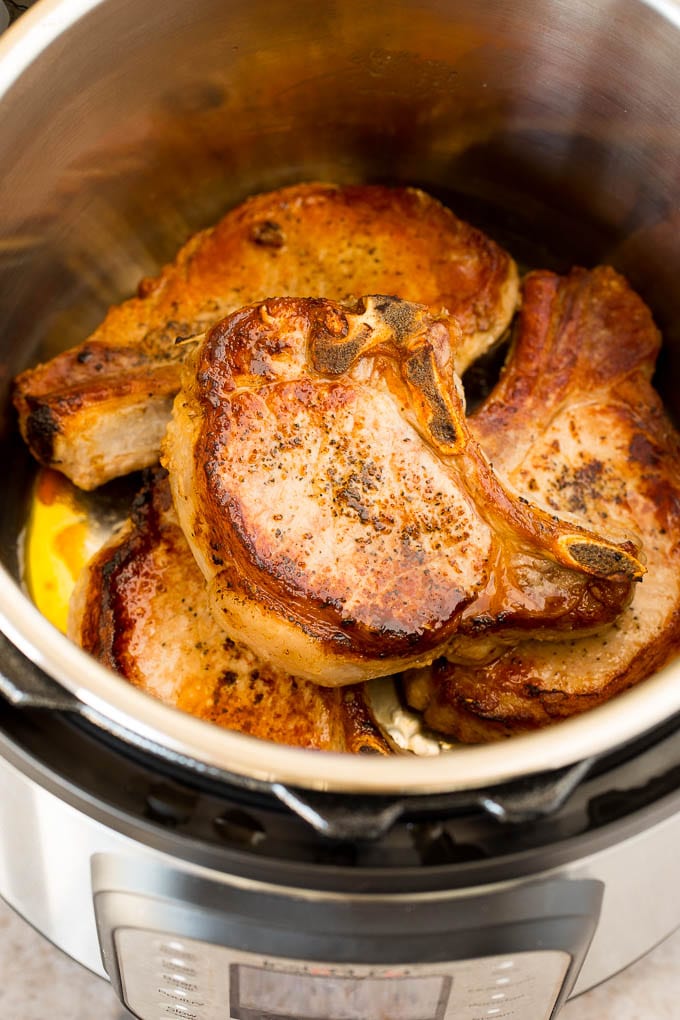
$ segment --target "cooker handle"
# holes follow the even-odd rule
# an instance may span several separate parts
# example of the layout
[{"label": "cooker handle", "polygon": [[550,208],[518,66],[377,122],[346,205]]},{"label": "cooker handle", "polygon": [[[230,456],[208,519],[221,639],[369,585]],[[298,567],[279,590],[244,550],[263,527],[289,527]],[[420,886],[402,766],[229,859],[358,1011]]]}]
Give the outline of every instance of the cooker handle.
[{"label": "cooker handle", "polygon": [[[414,803],[415,799],[405,797],[357,796],[302,790],[277,783],[272,786],[272,791],[278,799],[320,834],[329,838],[343,840],[375,840],[383,836]],[[416,806],[421,810],[424,805],[433,810],[448,809],[452,806],[467,808],[480,808],[502,823],[521,823],[534,821],[558,811],[592,767],[594,759],[588,759],[567,767],[517,781],[482,792],[475,791],[441,795],[417,799]]]},{"label": "cooker handle", "polygon": [[558,811],[585,777],[593,766],[595,759],[589,758],[566,767],[523,779],[489,791],[477,796],[479,806],[492,816],[505,823],[526,823],[548,816]]},{"label": "cooker handle", "polygon": [[0,631],[0,695],[14,706],[20,708],[36,708],[76,712],[81,711],[82,705],[75,697],[24,655]]},{"label": "cooker handle", "polygon": [[287,807],[311,826],[315,831],[328,838],[342,840],[376,840],[385,834],[402,814],[406,806],[406,800],[377,796],[356,796],[294,789],[276,782],[272,787],[272,793]]}]

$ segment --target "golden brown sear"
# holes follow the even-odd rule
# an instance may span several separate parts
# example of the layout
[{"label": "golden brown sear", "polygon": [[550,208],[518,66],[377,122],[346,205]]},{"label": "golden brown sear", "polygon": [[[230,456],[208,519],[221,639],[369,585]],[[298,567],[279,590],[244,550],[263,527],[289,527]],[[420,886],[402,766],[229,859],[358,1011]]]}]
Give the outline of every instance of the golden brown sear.
[{"label": "golden brown sear", "polygon": [[406,696],[430,726],[465,742],[491,740],[545,725],[597,705],[658,669],[680,650],[680,443],[650,383],[660,340],[647,307],[610,268],[528,274],[509,358],[500,381],[474,417],[467,420],[459,375],[505,333],[519,302],[517,269],[509,254],[417,188],[299,184],[251,198],[190,240],[156,278],[142,281],[137,296],[113,308],[88,340],[15,379],[14,395],[21,431],[35,457],[85,489],[158,461],[162,439],[170,479],[156,467],[125,526],[88,565],[73,596],[69,633],[101,662],[166,703],[235,730],[283,743],[328,750],[389,752],[367,711],[358,681],[403,670]]},{"label": "golden brown sear", "polygon": [[460,335],[452,319],[433,316],[425,306],[382,296],[368,296],[351,308],[325,299],[276,298],[239,310],[211,329],[185,364],[185,378],[163,446],[179,521],[208,584],[214,611],[231,639],[248,643],[260,658],[325,686],[352,683],[431,661],[460,638],[465,646],[458,652],[476,658],[480,639],[513,640],[527,632],[551,635],[574,629],[591,631],[613,620],[630,600],[634,580],[643,572],[630,541],[611,541],[606,524],[591,531],[530,503],[500,482],[468,428],[461,391],[453,367]]},{"label": "golden brown sear", "polygon": [[598,705],[663,666],[680,649],[680,443],[650,382],[661,340],[647,308],[619,274],[603,266],[590,272],[577,269],[564,278],[545,272],[532,273],[525,282],[522,309],[512,348],[501,381],[469,424],[501,475],[529,497],[552,512],[573,514],[597,529],[622,529],[639,537],[647,572],[630,605],[611,626],[587,638],[574,634],[559,641],[524,641],[489,663],[474,667],[441,660],[432,667],[406,674],[405,687],[410,705],[424,712],[428,725],[466,742],[491,740],[548,724]]},{"label": "golden brown sear", "polygon": [[332,751],[390,753],[385,741],[372,724],[359,688],[327,690],[275,670],[259,661],[252,651],[231,641],[211,616],[204,579],[198,569],[176,520],[165,472],[157,468],[136,501],[131,517],[121,530],[91,561],[80,579],[72,600],[69,627],[70,636],[94,657],[138,687],[166,703],[224,727],[278,743]]},{"label": "golden brown sear", "polygon": [[417,189],[358,185],[302,184],[251,198],[225,216],[217,225],[194,236],[157,278],[142,281],[137,296],[111,309],[100,327],[82,344],[24,373],[16,379],[14,397],[23,436],[39,462],[59,469],[81,488],[90,490],[114,477],[155,463],[179,381],[184,348],[175,344],[178,337],[192,336],[241,306],[276,295],[325,296],[342,300],[370,292],[396,295],[427,304],[436,314],[446,309],[462,329],[456,364],[460,372],[504,332],[516,307],[518,284],[514,260],[481,232],[462,222],[438,202]]}]

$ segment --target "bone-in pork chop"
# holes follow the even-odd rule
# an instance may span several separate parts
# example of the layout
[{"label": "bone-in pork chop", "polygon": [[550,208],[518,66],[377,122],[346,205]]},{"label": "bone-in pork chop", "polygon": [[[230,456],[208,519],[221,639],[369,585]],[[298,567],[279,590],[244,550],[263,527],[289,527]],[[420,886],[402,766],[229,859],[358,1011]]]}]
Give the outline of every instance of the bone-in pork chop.
[{"label": "bone-in pork chop", "polygon": [[502,379],[470,423],[500,474],[536,502],[558,513],[571,512],[598,529],[620,525],[639,536],[647,570],[630,606],[612,626],[596,635],[544,642],[523,641],[489,664],[473,667],[440,660],[432,667],[405,675],[405,687],[410,705],[423,711],[428,725],[467,742],[489,740],[550,723],[597,705],[660,668],[680,647],[680,444],[650,381],[661,340],[646,306],[614,270],[601,267],[589,272],[575,269],[564,279],[542,271],[526,279],[520,322]]},{"label": "bone-in pork chop", "polygon": [[342,300],[371,292],[393,294],[429,305],[436,314],[447,309],[463,331],[456,359],[459,372],[504,332],[515,309],[519,284],[513,259],[483,234],[459,220],[438,202],[417,189],[304,184],[257,196],[227,214],[216,226],[193,237],[157,278],[143,281],[137,296],[110,310],[102,324],[84,343],[17,377],[14,394],[22,433],[36,459],[63,472],[80,488],[91,489],[116,476],[155,463],[179,381],[183,348],[174,344],[177,338],[197,334],[238,307],[273,296],[325,296]]},{"label": "bone-in pork chop", "polygon": [[92,560],[80,579],[72,599],[69,629],[72,638],[101,662],[160,700],[224,727],[280,743],[325,750],[388,753],[387,746],[371,722],[363,702],[361,689],[328,690],[276,671],[258,661],[252,651],[234,644],[214,621],[209,608],[205,583],[178,526],[165,473],[158,469],[135,503],[131,518],[122,529]]},{"label": "bone-in pork chop", "polygon": [[328,686],[362,680],[433,660],[456,635],[542,633],[598,627],[616,617],[630,598],[632,583],[642,572],[630,542],[614,542],[597,534],[531,505],[501,484],[468,429],[461,390],[452,365],[459,334],[452,319],[433,317],[425,306],[373,295],[349,309],[329,300],[280,298],[243,308],[212,328],[185,363],[185,378],[165,440],[164,455],[180,523],[210,588],[215,611],[228,634],[283,669]]}]

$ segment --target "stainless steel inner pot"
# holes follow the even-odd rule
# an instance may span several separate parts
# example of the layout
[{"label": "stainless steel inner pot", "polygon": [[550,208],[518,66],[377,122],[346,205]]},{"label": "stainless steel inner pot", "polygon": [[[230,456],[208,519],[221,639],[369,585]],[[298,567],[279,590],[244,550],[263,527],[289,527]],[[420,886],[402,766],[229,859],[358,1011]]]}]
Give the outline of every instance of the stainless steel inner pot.
[{"label": "stainless steel inner pot", "polygon": [[44,621],[21,590],[18,548],[32,466],[19,441],[8,397],[10,378],[31,362],[81,340],[101,318],[108,304],[131,294],[141,276],[155,272],[193,231],[209,224],[246,195],[302,179],[412,183],[431,191],[507,245],[521,262],[556,268],[607,261],[623,271],[651,305],[667,340],[659,385],[673,410],[680,366],[679,112],[676,74],[680,59],[680,7],[670,0],[487,0],[378,0],[370,4],[347,0],[229,0],[43,0],[0,39],[0,380],[2,387],[2,451],[8,479],[0,510],[0,614],[2,631],[30,662],[23,671],[43,671],[76,698],[82,713],[116,732],[211,772],[322,790],[419,793],[478,788],[578,762],[630,739],[680,710],[680,662],[605,706],[553,728],[496,746],[466,748],[432,759],[366,760],[272,746],[216,728],[162,706],[90,660]]}]

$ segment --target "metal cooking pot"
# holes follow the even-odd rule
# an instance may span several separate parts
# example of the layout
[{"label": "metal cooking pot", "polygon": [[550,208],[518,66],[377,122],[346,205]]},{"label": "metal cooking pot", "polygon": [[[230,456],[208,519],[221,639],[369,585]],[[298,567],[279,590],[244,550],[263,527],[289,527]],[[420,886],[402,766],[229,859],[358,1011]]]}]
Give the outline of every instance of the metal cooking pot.
[{"label": "metal cooking pot", "polygon": [[525,0],[515,3],[454,0],[241,2],[168,0],[43,0],[0,40],[0,250],[2,454],[10,479],[0,513],[0,626],[8,640],[3,690],[12,697],[71,707],[107,730],[209,774],[311,790],[422,794],[479,789],[584,761],[632,739],[680,711],[679,663],[606,705],[558,726],[496,746],[469,747],[434,759],[370,760],[323,754],[271,746],[219,729],[163,706],[98,665],[53,629],[22,592],[19,542],[32,466],[17,437],[7,392],[11,377],[32,362],[80,340],[100,320],[108,304],[130,294],[141,276],[155,271],[191,232],[206,225],[246,195],[301,179],[414,183],[446,199],[459,214],[483,226],[525,263],[557,268],[608,261],[623,271],[652,306],[666,337],[665,396],[672,407],[680,363],[680,235],[677,209],[680,144],[677,69],[680,52],[680,9],[666,0]]}]

